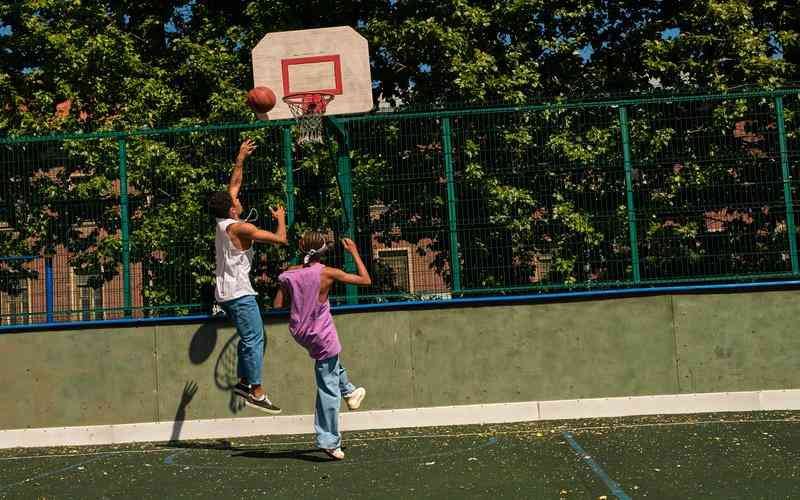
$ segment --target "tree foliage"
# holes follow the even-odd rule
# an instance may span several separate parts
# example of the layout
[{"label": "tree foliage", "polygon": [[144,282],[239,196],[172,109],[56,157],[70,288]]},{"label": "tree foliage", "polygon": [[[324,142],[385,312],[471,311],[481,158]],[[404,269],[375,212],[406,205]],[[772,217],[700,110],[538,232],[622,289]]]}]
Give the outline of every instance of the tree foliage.
[{"label": "tree foliage", "polygon": [[[800,16],[794,2],[727,0],[636,2],[627,0],[387,1],[330,2],[167,0],[161,2],[54,0],[22,0],[0,4],[0,136],[172,127],[253,120],[242,95],[251,85],[250,50],[266,32],[338,25],[354,26],[369,40],[375,100],[408,109],[442,105],[521,104],[543,98],[564,99],[650,93],[661,90],[676,93],[730,90],[745,86],[776,87],[798,80],[800,73]],[[616,110],[601,109],[510,115],[490,121],[464,119],[453,123],[459,199],[473,201],[479,218],[461,205],[458,219],[467,222],[462,238],[466,286],[476,288],[525,283],[533,261],[545,255],[552,259],[550,280],[567,284],[599,276],[610,281],[630,278],[630,254]],[[650,276],[690,275],[734,243],[701,243],[703,212],[689,195],[700,193],[718,214],[725,208],[729,238],[759,234],[753,252],[779,252],[782,227],[774,203],[780,193],[720,194],[718,185],[758,185],[766,164],[774,170],[774,160],[757,155],[752,137],[772,137],[771,103],[725,103],[714,107],[631,109],[638,205],[658,221],[641,221],[642,254]],[[196,303],[202,287],[209,285],[211,237],[203,207],[204,194],[224,185],[237,142],[247,135],[258,139],[261,153],[248,173],[248,201],[262,210],[283,197],[279,133],[265,132],[141,137],[127,143],[131,205],[133,260],[144,267],[148,304]],[[117,272],[121,254],[117,140],[102,139],[1,146],[0,218],[15,231],[0,233],[0,250],[5,255],[48,254],[61,244],[71,250],[71,265],[109,281]],[[386,142],[382,151],[370,150],[368,142],[352,148],[356,197],[365,242],[375,232],[387,241],[399,237],[393,227],[403,225],[403,238],[426,242],[438,272],[449,278],[449,240],[438,123],[428,124],[422,134],[414,124],[377,126]],[[298,154],[298,226],[332,227],[341,216],[333,153],[323,148]],[[749,196],[769,201],[753,213],[730,215]],[[400,182],[407,171],[415,171],[426,187]],[[380,201],[388,207],[379,217],[370,217],[368,208]],[[670,125],[669,118],[688,112],[695,119]],[[745,268],[779,268],[753,258]],[[267,289],[274,267],[259,269]],[[732,130],[743,123],[747,131],[731,139]],[[270,254],[267,266],[274,266],[279,254]],[[797,126],[789,109],[790,135]]]}]

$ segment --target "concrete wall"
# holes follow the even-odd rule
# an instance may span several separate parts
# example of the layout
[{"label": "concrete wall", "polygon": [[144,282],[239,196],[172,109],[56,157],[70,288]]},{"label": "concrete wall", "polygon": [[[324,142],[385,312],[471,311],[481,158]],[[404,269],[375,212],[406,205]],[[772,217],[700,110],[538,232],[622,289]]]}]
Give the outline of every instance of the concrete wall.
[{"label": "concrete wall", "polygon": [[[542,304],[346,314],[335,317],[344,348],[342,360],[354,382],[368,387],[367,409],[380,409],[598,397],[800,388],[800,338],[793,328],[800,309],[796,292],[779,291],[758,293],[664,296]],[[236,378],[236,334],[225,321],[202,324],[167,325],[67,331],[0,334],[0,429],[165,421],[263,415],[241,406],[228,390]],[[269,321],[265,384],[273,400],[288,414],[312,414],[314,401],[313,362],[288,334],[284,321]]]}]

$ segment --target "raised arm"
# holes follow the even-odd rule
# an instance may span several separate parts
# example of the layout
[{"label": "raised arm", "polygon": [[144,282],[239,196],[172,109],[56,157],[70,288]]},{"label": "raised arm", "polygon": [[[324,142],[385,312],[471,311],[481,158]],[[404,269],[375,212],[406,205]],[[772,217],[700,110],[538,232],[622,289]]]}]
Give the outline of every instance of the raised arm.
[{"label": "raised arm", "polygon": [[263,230],[250,223],[242,223],[231,225],[229,231],[235,235],[241,241],[247,241],[263,243],[269,243],[277,245],[287,245],[287,232],[285,216],[285,211],[283,207],[279,207],[275,209],[270,208],[272,215],[278,222],[278,230],[274,232]]},{"label": "raised arm", "polygon": [[243,172],[243,166],[245,161],[252,153],[256,147],[252,140],[248,139],[241,144],[229,182],[228,191],[233,199],[237,198],[242,184]]},{"label": "raised arm", "polygon": [[354,242],[347,238],[343,238],[342,243],[343,247],[353,256],[357,269],[357,274],[347,273],[338,269],[330,269],[330,276],[335,280],[347,284],[366,286],[371,285],[372,281],[370,276],[360,256],[357,248]]},{"label": "raised arm", "polygon": [[270,207],[270,211],[273,217],[277,221],[278,225],[275,235],[279,241],[279,244],[286,245],[287,243],[287,236],[286,215],[284,207],[279,206],[275,209]]},{"label": "raised arm", "polygon": [[287,241],[285,223],[283,225],[283,229],[281,232],[279,223],[279,231],[273,232],[260,229],[249,223],[241,223],[233,226],[230,230],[241,240],[248,240],[254,242],[265,243],[269,243],[277,245],[286,245]]}]

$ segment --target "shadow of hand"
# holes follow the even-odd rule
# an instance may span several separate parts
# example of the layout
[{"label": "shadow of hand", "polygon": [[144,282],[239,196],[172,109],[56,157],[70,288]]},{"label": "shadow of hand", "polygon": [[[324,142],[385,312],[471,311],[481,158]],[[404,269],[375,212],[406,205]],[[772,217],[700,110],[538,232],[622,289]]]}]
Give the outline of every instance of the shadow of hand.
[{"label": "shadow of hand", "polygon": [[197,383],[193,381],[188,381],[183,390],[180,403],[180,408],[185,408],[192,400],[196,393],[198,389]]}]

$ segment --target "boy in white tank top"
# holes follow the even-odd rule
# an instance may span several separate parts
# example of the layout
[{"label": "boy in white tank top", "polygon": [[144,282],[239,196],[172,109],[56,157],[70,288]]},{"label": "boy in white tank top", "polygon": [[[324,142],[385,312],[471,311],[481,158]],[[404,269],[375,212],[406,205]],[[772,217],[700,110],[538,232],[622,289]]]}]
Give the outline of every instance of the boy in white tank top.
[{"label": "boy in white tank top", "polygon": [[244,162],[256,148],[252,141],[246,140],[241,145],[229,183],[228,191],[213,192],[209,198],[209,206],[216,219],[215,249],[216,257],[215,286],[215,299],[233,322],[239,335],[237,369],[239,381],[232,391],[243,399],[247,405],[271,414],[281,413],[281,409],[271,402],[262,387],[262,374],[266,340],[260,311],[256,301],[257,294],[250,283],[250,272],[253,255],[252,245],[256,242],[287,245],[287,232],[284,207],[270,208],[271,214],[279,223],[275,233],[259,229],[250,222],[239,220],[243,209],[238,197],[242,182],[242,174]]}]

